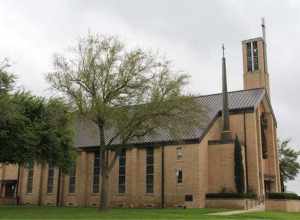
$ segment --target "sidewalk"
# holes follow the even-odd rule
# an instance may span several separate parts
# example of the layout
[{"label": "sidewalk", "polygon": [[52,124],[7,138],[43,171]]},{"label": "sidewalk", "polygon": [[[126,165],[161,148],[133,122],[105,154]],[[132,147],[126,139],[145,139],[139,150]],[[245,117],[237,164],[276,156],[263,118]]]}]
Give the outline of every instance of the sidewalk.
[{"label": "sidewalk", "polygon": [[265,211],[265,209],[264,205],[259,205],[261,206],[258,206],[254,208],[246,210],[239,210],[231,211],[221,212],[206,214],[208,215],[212,215],[223,216],[232,215],[241,214],[254,212],[258,212]]}]

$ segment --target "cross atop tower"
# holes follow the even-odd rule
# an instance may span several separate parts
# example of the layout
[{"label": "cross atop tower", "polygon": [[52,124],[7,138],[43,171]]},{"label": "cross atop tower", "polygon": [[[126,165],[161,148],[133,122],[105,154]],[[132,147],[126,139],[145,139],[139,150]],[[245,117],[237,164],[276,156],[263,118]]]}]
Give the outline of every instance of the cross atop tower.
[{"label": "cross atop tower", "polygon": [[222,48],[223,58],[225,57],[225,49],[224,44],[222,44]]},{"label": "cross atop tower", "polygon": [[266,40],[266,36],[264,35],[266,35],[265,30],[265,20],[263,16],[261,20],[262,24],[261,23],[262,31],[262,36],[264,40]]}]

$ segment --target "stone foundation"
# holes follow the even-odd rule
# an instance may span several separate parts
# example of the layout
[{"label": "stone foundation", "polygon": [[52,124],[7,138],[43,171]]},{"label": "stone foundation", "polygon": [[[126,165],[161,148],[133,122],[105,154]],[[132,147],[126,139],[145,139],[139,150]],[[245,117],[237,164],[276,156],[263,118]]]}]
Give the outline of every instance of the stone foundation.
[{"label": "stone foundation", "polygon": [[265,204],[266,208],[266,210],[271,211],[275,211],[292,212],[300,212],[300,200],[281,200],[271,199],[267,199]]}]

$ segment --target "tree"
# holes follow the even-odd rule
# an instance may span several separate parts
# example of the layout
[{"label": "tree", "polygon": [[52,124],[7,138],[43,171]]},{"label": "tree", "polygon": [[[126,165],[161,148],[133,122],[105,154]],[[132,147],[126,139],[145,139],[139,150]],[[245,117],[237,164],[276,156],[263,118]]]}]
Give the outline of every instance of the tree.
[{"label": "tree", "polygon": [[235,182],[236,188],[238,193],[244,193],[245,191],[244,172],[244,168],[242,150],[241,145],[239,140],[237,136],[236,135],[234,146],[234,152],[235,170]]},{"label": "tree", "polygon": [[50,162],[66,171],[72,162],[75,155],[73,145],[73,133],[72,116],[67,105],[62,100],[53,98],[47,100],[41,97],[36,96],[24,91],[13,91],[16,77],[7,71],[8,66],[6,59],[2,64],[0,70],[0,86],[1,84],[0,98],[0,163],[9,163],[22,165],[36,162],[41,163]]},{"label": "tree", "polygon": [[280,170],[281,182],[282,191],[284,192],[285,190],[285,184],[290,180],[294,180],[299,173],[300,169],[300,163],[297,161],[300,154],[300,151],[297,151],[293,149],[293,148],[289,146],[291,139],[287,139],[282,141],[278,140],[279,163]]},{"label": "tree", "polygon": [[18,92],[16,94],[0,98],[0,111],[1,115],[0,120],[0,163],[6,163],[19,164],[21,165],[35,162],[40,163],[50,162],[66,171],[74,159],[72,121],[68,108],[63,102],[57,99],[44,100],[43,98],[37,97],[25,92]]},{"label": "tree", "polygon": [[[55,71],[47,75],[47,79],[51,83],[52,87],[64,95],[82,118],[89,120],[97,125],[99,132],[99,150],[101,157],[100,163],[101,173],[100,209],[107,208],[108,177],[120,151],[125,144],[145,136],[157,133],[159,129],[164,130],[177,137],[187,128],[200,127],[205,114],[203,109],[190,95],[183,96],[183,87],[187,82],[187,75],[172,70],[170,62],[165,60],[154,54],[140,49],[126,49],[123,43],[115,37],[94,35],[89,34],[86,38],[81,39],[68,58],[56,54],[54,62]],[[113,159],[108,161],[110,148]]]}]

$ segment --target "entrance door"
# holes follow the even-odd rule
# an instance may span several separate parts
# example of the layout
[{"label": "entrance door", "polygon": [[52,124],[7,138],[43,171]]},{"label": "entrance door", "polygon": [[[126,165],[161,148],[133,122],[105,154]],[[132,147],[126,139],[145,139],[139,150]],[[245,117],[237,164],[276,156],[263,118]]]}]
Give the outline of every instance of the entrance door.
[{"label": "entrance door", "polygon": [[10,198],[15,196],[16,187],[16,183],[6,183],[5,186],[5,197],[10,197]]},{"label": "entrance door", "polygon": [[271,191],[271,182],[269,181],[264,181],[265,188],[265,192],[268,193],[272,192]]}]

